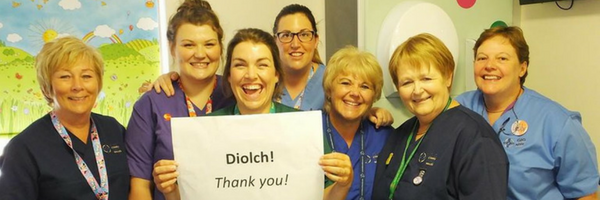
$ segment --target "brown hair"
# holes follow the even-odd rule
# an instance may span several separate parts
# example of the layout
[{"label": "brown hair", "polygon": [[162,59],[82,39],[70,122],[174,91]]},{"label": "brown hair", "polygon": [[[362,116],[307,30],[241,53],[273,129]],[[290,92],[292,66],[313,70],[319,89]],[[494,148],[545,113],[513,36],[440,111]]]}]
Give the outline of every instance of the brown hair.
[{"label": "brown hair", "polygon": [[[311,26],[314,32],[316,37],[318,37],[318,35],[315,18],[310,9],[305,6],[297,4],[291,4],[289,5],[284,7],[279,13],[276,17],[273,27],[273,35],[277,34],[277,31],[279,26],[279,22],[282,17],[293,14],[300,13],[306,16],[311,24]],[[319,55],[318,50],[319,49],[315,49],[314,54],[312,60],[312,62],[320,64],[323,64],[323,62]]]},{"label": "brown hair", "polygon": [[230,84],[227,79],[230,75],[230,70],[232,62],[232,56],[234,48],[239,44],[243,42],[251,42],[257,44],[263,44],[268,47],[270,51],[273,58],[273,62],[276,72],[279,76],[279,81],[276,85],[272,98],[274,100],[278,100],[283,92],[284,73],[280,63],[281,63],[277,46],[273,37],[269,33],[259,29],[253,28],[240,29],[231,40],[228,45],[227,50],[227,58],[223,74],[223,89],[226,95],[230,96],[232,93]]},{"label": "brown hair", "polygon": [[218,18],[207,1],[201,0],[185,0],[185,2],[180,5],[177,10],[177,13],[173,15],[169,22],[167,33],[167,38],[170,44],[171,51],[174,47],[175,43],[175,39],[178,30],[183,24],[188,23],[199,26],[203,25],[207,25],[211,26],[213,30],[217,33],[219,45],[222,47],[223,31]]},{"label": "brown hair", "polygon": [[[529,48],[527,43],[524,37],[522,29],[516,26],[499,26],[484,30],[480,35],[474,46],[473,50],[476,57],[477,55],[477,51],[480,46],[486,41],[496,36],[500,36],[508,40],[512,47],[514,48],[520,63],[526,62],[527,66],[529,65]],[[519,80],[522,87],[528,74],[528,69],[525,73]]]}]

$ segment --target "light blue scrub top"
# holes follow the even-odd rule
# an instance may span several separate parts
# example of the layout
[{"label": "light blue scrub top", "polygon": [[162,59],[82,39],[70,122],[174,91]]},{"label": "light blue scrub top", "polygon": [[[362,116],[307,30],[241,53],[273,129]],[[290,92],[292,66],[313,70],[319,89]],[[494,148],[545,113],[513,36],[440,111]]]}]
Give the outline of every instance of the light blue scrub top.
[{"label": "light blue scrub top", "polygon": [[[308,111],[313,110],[321,110],[323,107],[325,95],[324,94],[322,82],[323,82],[323,77],[325,69],[325,65],[320,64],[318,68],[311,79],[310,79],[305,88],[304,95],[301,103],[300,110]],[[281,103],[287,106],[294,108],[296,101],[300,95],[296,96],[296,98],[292,100],[287,88],[283,88],[283,94],[281,97]]]},{"label": "light blue scrub top", "polygon": [[[524,92],[517,100],[512,110],[505,111],[492,126],[496,130],[510,161],[508,199],[542,199],[547,200],[571,198],[576,198],[594,193],[598,189],[599,179],[595,147],[581,123],[581,117],[579,113],[570,111],[553,101],[534,91],[524,87]],[[480,114],[489,122],[488,115],[483,100],[483,92],[476,90],[459,95],[456,99],[460,104]],[[528,125],[527,131],[521,136],[514,135],[511,128],[517,119],[525,121]]]}]

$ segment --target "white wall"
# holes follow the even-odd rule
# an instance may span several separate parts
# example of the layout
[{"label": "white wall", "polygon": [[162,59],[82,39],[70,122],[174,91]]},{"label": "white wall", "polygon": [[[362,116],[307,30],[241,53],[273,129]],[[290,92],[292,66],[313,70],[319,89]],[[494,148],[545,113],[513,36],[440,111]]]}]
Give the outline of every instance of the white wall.
[{"label": "white wall", "polygon": [[[451,95],[455,96],[465,91],[465,84],[466,76],[473,76],[471,75],[465,75],[465,71],[467,56],[470,60],[473,52],[465,50],[466,39],[477,39],[483,30],[489,28],[494,21],[501,20],[508,24],[512,24],[513,16],[513,2],[505,0],[496,0],[476,1],[475,5],[469,9],[465,9],[459,6],[456,0],[419,0],[432,3],[443,9],[451,18],[457,31],[459,43],[459,53],[456,71],[454,78]],[[401,2],[410,0],[361,0],[363,8],[359,8],[359,13],[364,13],[364,24],[363,26],[364,38],[359,38],[359,41],[364,40],[364,49],[376,55],[377,45],[380,27],[389,11]],[[390,110],[395,120],[394,127],[397,127],[413,115],[404,108],[399,98],[382,98],[374,105]],[[380,63],[384,70],[387,70],[387,63]]]},{"label": "white wall", "polygon": [[[317,23],[317,27],[320,41],[318,50],[320,54],[321,58],[325,58],[325,44],[326,39],[325,26],[325,6],[324,1],[320,0],[231,0],[208,0],[214,10],[219,18],[221,25],[224,30],[224,36],[223,45],[226,47],[229,41],[238,29],[247,28],[258,28],[271,33],[275,18],[281,9],[285,6],[291,4],[300,4],[306,6],[311,9]],[[168,0],[166,7],[166,17],[169,19],[175,13],[177,8],[185,0]],[[224,62],[226,55],[222,56]],[[166,34],[166,31],[160,34]],[[227,52],[225,48],[223,52]]]},{"label": "white wall", "polygon": [[[571,10],[561,10],[553,3],[524,5],[520,7],[521,12],[520,21],[526,39],[530,48],[530,59],[529,74],[524,86],[534,89],[571,110],[579,111],[583,118],[583,125],[592,138],[597,150],[597,155],[600,147],[600,65],[600,0],[575,0]],[[563,1],[559,3],[564,7],[569,5],[570,1]]]}]

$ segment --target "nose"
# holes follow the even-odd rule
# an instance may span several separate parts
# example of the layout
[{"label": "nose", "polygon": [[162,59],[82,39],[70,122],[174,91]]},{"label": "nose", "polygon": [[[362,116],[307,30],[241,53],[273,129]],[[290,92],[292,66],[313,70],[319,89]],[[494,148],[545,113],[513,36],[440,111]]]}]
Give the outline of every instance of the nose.
[{"label": "nose", "polygon": [[251,65],[247,67],[247,70],[244,76],[247,79],[254,80],[257,76],[257,71],[256,66],[252,65]]},{"label": "nose", "polygon": [[493,60],[489,59],[484,63],[484,66],[486,70],[490,71],[496,68],[495,62]]},{"label": "nose", "polygon": [[413,95],[420,96],[424,90],[423,91],[422,83],[418,81],[417,80],[414,84],[413,93]]},{"label": "nose", "polygon": [[204,59],[202,58],[206,57],[206,51],[204,47],[200,46],[199,46],[195,49],[194,56],[195,57],[200,59]]},{"label": "nose", "polygon": [[295,34],[297,35],[293,35],[292,37],[292,41],[290,43],[292,48],[296,48],[299,47],[301,42],[299,38],[299,35]]},{"label": "nose", "polygon": [[79,91],[83,89],[83,81],[81,77],[74,77],[72,82],[72,87],[70,88],[74,91]]}]

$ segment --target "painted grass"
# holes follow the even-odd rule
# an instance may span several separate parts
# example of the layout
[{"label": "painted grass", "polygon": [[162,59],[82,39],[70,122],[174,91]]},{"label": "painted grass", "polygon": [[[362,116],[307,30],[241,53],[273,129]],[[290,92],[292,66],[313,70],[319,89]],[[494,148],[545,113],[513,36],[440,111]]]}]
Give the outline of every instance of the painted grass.
[{"label": "painted grass", "polygon": [[[22,62],[7,64],[0,64],[0,137],[13,135],[20,132],[30,124],[50,111],[50,107],[46,103],[40,90],[36,78],[36,73],[32,62]],[[105,60],[104,86],[93,112],[115,117],[122,125],[127,125],[132,109],[133,105],[140,95],[138,89],[145,81],[153,81],[160,74],[159,62],[148,61],[142,56],[132,56],[109,60]]]}]

